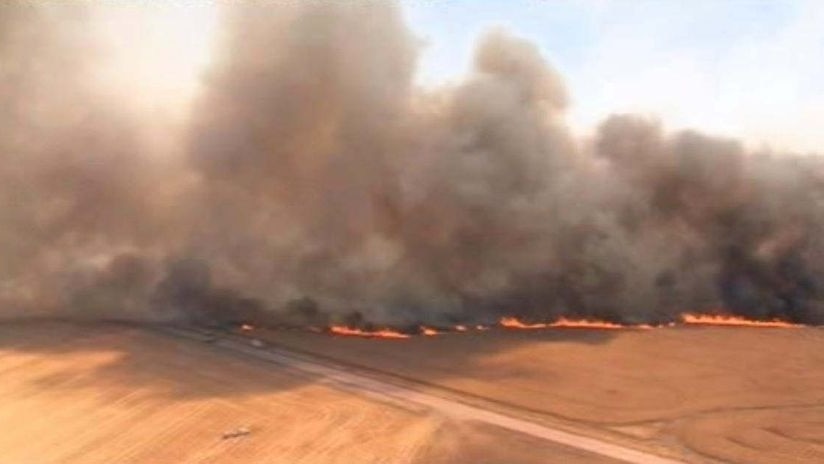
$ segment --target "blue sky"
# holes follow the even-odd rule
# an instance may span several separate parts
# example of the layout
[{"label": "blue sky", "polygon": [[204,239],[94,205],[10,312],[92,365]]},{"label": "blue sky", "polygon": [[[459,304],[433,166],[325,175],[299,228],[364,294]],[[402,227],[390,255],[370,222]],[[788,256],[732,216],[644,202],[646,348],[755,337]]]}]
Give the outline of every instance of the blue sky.
[{"label": "blue sky", "polygon": [[824,152],[824,0],[791,1],[787,0],[613,0],[401,0],[409,26],[422,40],[418,83],[428,86],[459,79],[468,70],[475,42],[484,31],[500,26],[535,43],[554,67],[564,76],[573,102],[568,118],[570,126],[584,134],[611,112],[638,112],[658,117],[671,129],[689,127],[742,138],[751,145],[767,144],[780,149]]}]

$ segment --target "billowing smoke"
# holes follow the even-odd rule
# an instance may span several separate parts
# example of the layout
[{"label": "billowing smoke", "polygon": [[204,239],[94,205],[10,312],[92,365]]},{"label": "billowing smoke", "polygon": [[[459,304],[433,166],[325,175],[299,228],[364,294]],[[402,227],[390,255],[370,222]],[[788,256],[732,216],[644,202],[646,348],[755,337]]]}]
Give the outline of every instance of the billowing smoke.
[{"label": "billowing smoke", "polygon": [[145,314],[145,296],[151,293],[151,260],[172,238],[166,217],[174,217],[167,208],[166,192],[177,182],[167,178],[163,165],[149,157],[147,137],[139,117],[126,111],[101,82],[96,64],[104,50],[89,26],[94,14],[90,3],[8,2],[0,3],[0,256],[0,313],[10,315],[52,314],[65,311],[94,318],[109,313],[132,317]]},{"label": "billowing smoke", "polygon": [[349,324],[433,325],[490,321],[507,314],[533,319],[584,317],[631,323],[672,321],[682,312],[724,310],[755,318],[824,324],[824,164],[819,157],[748,151],[735,141],[690,132],[666,133],[655,120],[619,114],[604,121],[591,141],[574,136],[563,122],[568,99],[561,79],[534,46],[503,31],[491,31],[479,41],[472,70],[463,81],[433,91],[417,88],[413,81],[418,43],[403,24],[396,3],[371,1],[254,3],[225,6],[220,43],[186,130],[173,134],[185,148],[183,156],[153,154],[143,116],[123,111],[116,96],[99,92],[94,76],[96,42],[83,26],[90,5],[6,3],[0,8],[0,154],[0,251],[0,295],[7,314],[47,313],[75,317],[191,318],[212,322],[256,321],[304,325]]}]

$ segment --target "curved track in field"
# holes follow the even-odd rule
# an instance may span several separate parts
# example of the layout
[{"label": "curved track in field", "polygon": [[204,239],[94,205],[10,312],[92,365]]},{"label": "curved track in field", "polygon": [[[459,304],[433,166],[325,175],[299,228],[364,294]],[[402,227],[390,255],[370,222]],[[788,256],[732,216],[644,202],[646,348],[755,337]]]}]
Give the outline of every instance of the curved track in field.
[{"label": "curved track in field", "polygon": [[412,405],[465,421],[473,421],[498,427],[624,462],[638,464],[677,464],[679,461],[624,446],[546,426],[541,424],[513,417],[407,387],[375,379],[345,368],[330,365],[315,358],[272,347],[251,345],[248,340],[240,337],[222,336],[209,341],[210,335],[184,329],[172,329],[165,332],[213,343],[216,346],[303,372],[319,378],[326,384],[400,404]]}]

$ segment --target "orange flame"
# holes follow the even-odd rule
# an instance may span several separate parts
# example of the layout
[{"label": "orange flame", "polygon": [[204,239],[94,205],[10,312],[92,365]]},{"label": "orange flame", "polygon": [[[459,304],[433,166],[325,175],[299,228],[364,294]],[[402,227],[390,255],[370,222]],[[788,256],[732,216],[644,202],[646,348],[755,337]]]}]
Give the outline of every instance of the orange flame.
[{"label": "orange flame", "polygon": [[630,328],[641,328],[645,329],[652,327],[648,325],[623,325],[605,321],[591,320],[576,320],[564,318],[563,317],[552,323],[525,323],[514,317],[502,317],[499,322],[502,327],[516,329],[536,329],[559,328],[578,328],[610,330]]},{"label": "orange flame", "polygon": [[367,338],[403,339],[411,337],[410,335],[387,329],[382,329],[371,331],[343,326],[331,326],[329,329],[331,333],[339,335],[364,337]]},{"label": "orange flame", "polygon": [[572,320],[563,317],[549,325],[550,327],[561,328],[577,328],[600,329],[612,329],[635,328],[651,328],[650,326],[642,325],[623,325],[605,321],[591,320]]},{"label": "orange flame", "polygon": [[502,317],[499,322],[500,325],[507,328],[526,329],[539,329],[548,328],[550,324],[542,323],[525,323],[514,317]]},{"label": "orange flame", "polygon": [[763,321],[751,320],[735,316],[713,315],[687,314],[682,314],[683,323],[687,325],[703,325],[724,326],[747,327],[778,328],[792,328],[801,327],[802,325],[777,320],[767,321]]},{"label": "orange flame", "polygon": [[[580,320],[561,318],[553,322],[527,323],[515,317],[502,317],[497,324],[501,327],[512,329],[553,329],[562,328],[608,330],[628,329],[630,330],[672,327],[679,324],[675,322],[653,326],[648,324],[626,325],[611,322],[596,320]],[[767,321],[750,320],[735,316],[694,314],[687,313],[681,316],[681,325],[725,326],[767,328],[787,328],[802,327],[802,325],[777,320]],[[332,326],[328,329],[331,334],[369,338],[398,339],[408,339],[411,335],[386,328],[374,330],[366,330],[344,326]],[[480,331],[490,330],[490,326],[482,325],[477,325],[469,327],[464,325],[455,325],[451,331],[457,332]],[[440,335],[446,332],[424,326],[420,326],[420,334],[424,336],[433,336]],[[240,330],[249,331],[254,329],[252,325],[243,324]]]}]

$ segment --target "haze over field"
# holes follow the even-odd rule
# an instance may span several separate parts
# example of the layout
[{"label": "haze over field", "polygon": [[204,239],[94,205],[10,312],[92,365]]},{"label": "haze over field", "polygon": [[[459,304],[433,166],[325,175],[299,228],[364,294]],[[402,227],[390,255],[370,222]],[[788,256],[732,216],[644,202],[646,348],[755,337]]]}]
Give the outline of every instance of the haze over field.
[{"label": "haze over field", "polygon": [[[614,115],[601,122],[593,138],[580,138],[567,127],[569,99],[564,80],[534,45],[518,37],[517,31],[492,30],[478,39],[471,72],[458,82],[423,90],[414,81],[419,45],[394,2],[293,2],[226,5],[216,17],[213,55],[191,60],[206,66],[201,83],[191,95],[163,81],[184,73],[171,62],[147,76],[183,109],[167,113],[148,103],[129,83],[140,76],[111,73],[109,65],[131,61],[105,26],[128,6],[14,1],[0,4],[0,274],[0,299],[4,316],[48,315],[162,320],[189,317],[228,320],[265,317],[298,324],[367,320],[378,324],[446,324],[494,320],[505,314],[545,320],[566,316],[634,323],[674,321],[681,312],[723,309],[746,317],[824,324],[824,164],[821,157],[747,150],[738,141],[692,131],[670,132],[649,116]],[[194,28],[187,37],[208,33]]]}]

